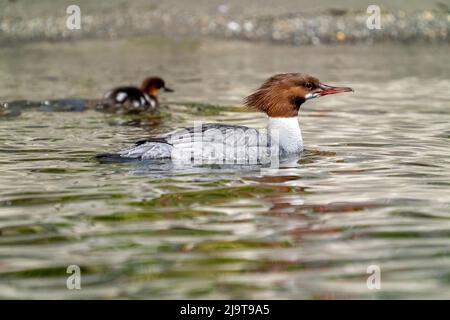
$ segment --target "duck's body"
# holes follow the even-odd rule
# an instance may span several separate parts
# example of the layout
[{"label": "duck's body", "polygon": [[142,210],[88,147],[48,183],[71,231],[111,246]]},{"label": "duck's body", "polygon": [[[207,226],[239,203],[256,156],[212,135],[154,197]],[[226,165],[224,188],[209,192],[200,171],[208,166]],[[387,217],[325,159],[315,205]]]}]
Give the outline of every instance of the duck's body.
[{"label": "duck's body", "polygon": [[301,153],[303,149],[303,143],[302,134],[298,120],[298,114],[301,104],[310,99],[325,95],[343,92],[352,91],[351,88],[333,87],[322,84],[319,80],[310,76],[301,74],[281,74],[268,79],[256,92],[246,98],[245,102],[247,106],[266,113],[269,117],[267,127],[263,129],[255,129],[243,126],[220,124],[197,124],[191,128],[179,129],[166,134],[139,141],[133,146],[119,152],[120,158],[145,159],[156,159],[169,158],[173,160],[183,160],[188,161],[200,159],[209,163],[225,163],[231,160],[239,161],[243,159],[258,162],[263,157],[267,157],[276,150],[277,154],[285,155]]},{"label": "duck's body", "polygon": [[215,123],[200,124],[193,127],[180,129],[166,134],[139,141],[133,146],[120,152],[120,157],[139,159],[155,159],[170,158],[174,160],[193,159],[197,157],[210,160],[217,159],[232,160],[255,159],[269,154],[274,143],[278,144],[280,153],[285,154],[300,153],[303,149],[303,141],[298,119],[292,118],[269,118],[268,125],[266,129],[256,129],[244,126]]},{"label": "duck's body", "polygon": [[164,82],[161,78],[155,77],[144,79],[141,88],[130,86],[118,87],[111,90],[106,93],[101,101],[97,105],[97,109],[104,110],[141,111],[152,111],[157,109],[159,105],[157,94],[161,89],[168,92],[172,92],[173,90],[166,87]]},{"label": "duck's body", "polygon": [[125,106],[129,108],[151,109],[155,109],[158,105],[158,100],[156,96],[151,96],[144,92],[140,89],[136,87],[119,87],[111,90],[104,94],[104,100],[109,102],[114,105]]}]

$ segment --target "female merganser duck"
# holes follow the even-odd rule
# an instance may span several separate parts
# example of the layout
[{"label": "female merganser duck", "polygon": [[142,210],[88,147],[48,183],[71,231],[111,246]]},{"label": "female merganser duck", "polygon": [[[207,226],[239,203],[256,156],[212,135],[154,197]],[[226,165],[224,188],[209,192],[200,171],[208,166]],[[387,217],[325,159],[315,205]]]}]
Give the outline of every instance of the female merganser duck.
[{"label": "female merganser duck", "polygon": [[164,80],[158,77],[149,77],[144,80],[140,88],[130,86],[126,87],[117,87],[105,93],[103,100],[97,104],[97,109],[103,109],[118,108],[133,111],[131,110],[140,111],[148,111],[155,110],[159,104],[157,97],[158,92],[162,89],[166,92],[171,92],[175,91],[165,86]]},{"label": "female merganser duck", "polygon": [[[252,153],[261,151],[262,147],[272,146],[276,137],[277,149],[280,155],[299,154],[303,149],[303,141],[298,119],[299,108],[305,101],[327,95],[353,91],[350,87],[335,87],[323,84],[316,78],[309,75],[298,73],[287,73],[273,76],[264,82],[261,87],[245,99],[244,104],[248,107],[266,113],[269,118],[267,130],[257,130],[242,126],[211,123],[177,130],[170,133],[139,141],[132,147],[120,152],[116,157],[138,159],[156,159],[171,158],[173,162],[180,159],[189,161],[199,155],[201,159],[207,159],[209,163],[224,163],[224,160],[235,160],[241,156],[247,159],[253,157]],[[108,155],[100,155],[99,158],[104,158]]]}]

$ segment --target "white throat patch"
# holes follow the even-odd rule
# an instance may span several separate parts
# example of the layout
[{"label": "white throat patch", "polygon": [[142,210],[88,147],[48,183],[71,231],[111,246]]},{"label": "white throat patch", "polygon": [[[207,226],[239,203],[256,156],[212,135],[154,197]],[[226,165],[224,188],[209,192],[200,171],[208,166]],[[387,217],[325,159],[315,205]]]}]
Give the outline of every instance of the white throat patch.
[{"label": "white throat patch", "polygon": [[277,132],[279,140],[279,146],[281,150],[287,153],[300,153],[303,149],[303,142],[302,135],[298,119],[298,117],[289,117],[283,118],[273,117],[269,117],[268,127],[268,131],[269,135],[274,129]]}]

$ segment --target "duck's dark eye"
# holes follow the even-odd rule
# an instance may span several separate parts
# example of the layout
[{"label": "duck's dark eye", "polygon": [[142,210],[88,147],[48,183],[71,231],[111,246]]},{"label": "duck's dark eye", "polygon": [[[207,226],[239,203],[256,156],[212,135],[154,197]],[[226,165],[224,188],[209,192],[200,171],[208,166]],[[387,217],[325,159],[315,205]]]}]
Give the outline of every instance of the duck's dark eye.
[{"label": "duck's dark eye", "polygon": [[313,84],[311,83],[306,83],[305,86],[307,89],[312,89],[313,88]]}]

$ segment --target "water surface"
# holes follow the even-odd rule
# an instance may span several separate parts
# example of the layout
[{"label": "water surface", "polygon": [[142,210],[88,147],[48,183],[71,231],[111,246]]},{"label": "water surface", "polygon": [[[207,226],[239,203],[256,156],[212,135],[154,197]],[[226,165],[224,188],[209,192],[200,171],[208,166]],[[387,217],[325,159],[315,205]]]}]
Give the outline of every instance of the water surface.
[{"label": "water surface", "polygon": [[[409,47],[405,46],[287,47],[235,42],[166,41],[161,39],[136,38],[128,40],[36,44],[0,48],[0,99],[22,113],[0,118],[0,297],[5,298],[266,298],[272,299],[363,298],[450,298],[450,276],[450,60],[447,46]],[[116,151],[139,139],[183,125],[192,125],[194,120],[226,122],[258,127],[265,126],[265,116],[240,109],[242,99],[273,73],[293,71],[308,72],[331,84],[352,86],[356,93],[321,98],[303,105],[300,118],[306,150],[295,166],[285,167],[273,172],[263,172],[257,168],[195,168],[176,170],[166,163],[151,167],[143,163],[100,163],[93,157],[98,153]],[[125,125],[129,117],[94,112],[54,112],[55,101],[40,106],[40,101],[68,98],[97,98],[110,87],[119,84],[137,84],[148,74],[162,75],[177,92],[163,96],[164,107],[160,115],[145,118],[142,126]],[[74,263],[82,269],[82,290],[66,290],[66,268]],[[371,265],[379,266],[382,273],[382,290],[368,290],[366,269]]]}]

